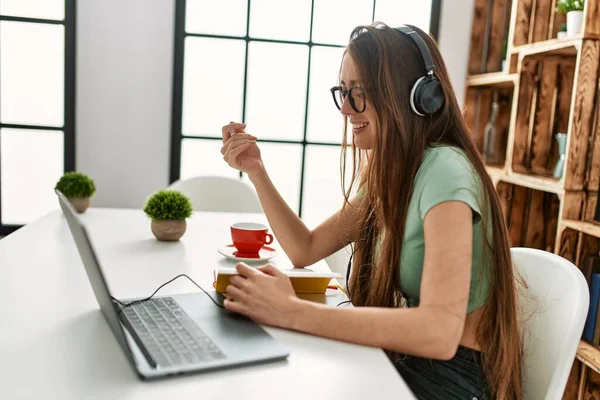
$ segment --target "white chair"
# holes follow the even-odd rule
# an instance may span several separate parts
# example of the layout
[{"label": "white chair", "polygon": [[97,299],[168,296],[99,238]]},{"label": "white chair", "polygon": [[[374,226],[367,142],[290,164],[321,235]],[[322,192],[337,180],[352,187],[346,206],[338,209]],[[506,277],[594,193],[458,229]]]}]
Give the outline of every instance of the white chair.
[{"label": "white chair", "polygon": [[180,191],[190,198],[192,202],[194,210],[201,211],[240,212],[263,213],[256,191],[247,183],[240,179],[218,176],[197,176],[191,178],[175,181],[167,188]]},{"label": "white chair", "polygon": [[586,280],[578,268],[566,259],[548,252],[527,248],[512,248],[511,252],[516,269],[528,287],[522,288],[519,298],[520,316],[522,320],[524,332],[524,353],[523,378],[525,399],[562,399],[563,394],[582,334],[589,306],[589,291]]},{"label": "white chair", "polygon": [[334,253],[324,259],[332,272],[336,272],[341,274],[343,278],[342,279],[338,279],[338,283],[345,289],[346,284],[345,280],[347,272],[348,262],[350,258],[351,254],[351,246],[349,245]]}]

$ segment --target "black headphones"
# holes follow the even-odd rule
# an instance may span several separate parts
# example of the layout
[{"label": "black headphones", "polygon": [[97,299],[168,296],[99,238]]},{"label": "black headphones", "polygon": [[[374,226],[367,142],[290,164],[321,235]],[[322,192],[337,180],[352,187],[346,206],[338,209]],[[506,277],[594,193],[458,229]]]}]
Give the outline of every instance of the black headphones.
[{"label": "black headphones", "polygon": [[421,36],[414,30],[406,25],[394,29],[409,37],[416,46],[422,57],[425,67],[427,73],[416,81],[412,88],[410,96],[410,105],[413,112],[420,116],[424,116],[432,114],[438,111],[442,106],[444,102],[444,96],[442,88],[438,80],[433,73],[435,66],[427,45]]}]

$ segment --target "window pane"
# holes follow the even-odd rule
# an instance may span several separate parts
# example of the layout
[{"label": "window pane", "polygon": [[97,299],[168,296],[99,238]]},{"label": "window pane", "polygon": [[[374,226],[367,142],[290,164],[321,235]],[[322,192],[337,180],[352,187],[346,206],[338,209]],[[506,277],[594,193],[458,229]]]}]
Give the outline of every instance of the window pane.
[{"label": "window pane", "polygon": [[0,3],[0,14],[20,17],[62,20],[64,19],[65,4],[64,0],[2,0]]},{"label": "window pane", "polygon": [[[298,144],[289,144],[269,143],[259,142],[263,161],[270,178],[277,189],[289,206],[297,213],[299,212],[299,200],[301,171],[302,155],[302,145]],[[244,173],[244,179],[248,179]]]},{"label": "window pane", "polygon": [[191,33],[202,33],[226,35],[237,36],[246,36],[247,12],[247,6],[248,0],[221,0],[217,1],[207,0],[186,0],[186,32]]},{"label": "window pane", "polygon": [[233,120],[242,121],[243,88],[245,53],[245,42],[241,40],[210,39],[189,37],[185,41],[185,50],[183,95],[182,128],[184,134],[221,137],[221,127]]},{"label": "window pane", "polygon": [[233,177],[239,177],[239,171],[232,168],[224,161],[220,151],[222,144],[221,140],[183,139],[181,145],[181,170],[180,177],[183,179],[201,175],[211,175]]},{"label": "window pane", "polygon": [[41,217],[50,211],[58,207],[54,187],[64,171],[64,137],[63,132],[14,129],[0,129],[0,181],[2,182],[1,199],[2,211],[2,224],[14,224],[19,225],[31,222]]},{"label": "window pane", "polygon": [[64,26],[56,25],[2,21],[0,25],[0,47],[2,52],[0,60],[0,115],[3,123],[56,126],[63,126],[64,116]]},{"label": "window pane", "polygon": [[260,139],[267,139],[302,140],[305,111],[308,58],[308,46],[298,45],[251,42],[249,46],[249,57],[246,114],[246,121],[248,125],[248,131]]},{"label": "window pane", "polygon": [[[311,227],[315,227],[342,207],[344,199],[341,186],[340,165],[341,147],[335,146],[326,146],[308,145],[306,151],[305,174],[305,178],[303,198],[303,220]],[[347,149],[346,182],[348,186],[350,182],[352,171],[352,151]]]},{"label": "window pane", "polygon": [[312,48],[310,86],[309,97],[307,139],[311,141],[338,143],[342,142],[343,117],[334,104],[331,93],[329,89],[337,84],[340,66],[344,49],[327,47],[316,46]]},{"label": "window pane", "polygon": [[356,26],[370,24],[372,20],[373,0],[315,0],[314,5],[313,28],[312,41],[318,43],[337,44],[346,45],[352,31]]},{"label": "window pane", "polygon": [[417,26],[426,32],[430,32],[431,0],[424,0],[417,2],[406,0],[377,0],[375,10],[375,20],[383,22],[392,27],[397,27],[403,24],[409,24]]},{"label": "window pane", "polygon": [[308,41],[310,37],[310,23],[311,1],[307,0],[286,1],[276,0],[252,0],[251,4],[250,37],[270,38],[282,40],[304,41]]}]

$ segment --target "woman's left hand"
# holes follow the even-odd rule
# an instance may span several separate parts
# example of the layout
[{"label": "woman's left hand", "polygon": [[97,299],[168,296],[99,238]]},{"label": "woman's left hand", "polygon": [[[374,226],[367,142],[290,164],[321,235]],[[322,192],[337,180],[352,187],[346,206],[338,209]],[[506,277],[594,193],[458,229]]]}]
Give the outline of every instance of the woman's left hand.
[{"label": "woman's left hand", "polygon": [[226,309],[243,314],[260,323],[289,329],[293,327],[294,317],[301,308],[303,301],[296,296],[289,278],[273,265],[269,264],[254,269],[243,263],[239,263],[235,266],[239,274],[231,276],[230,283],[226,289],[228,299],[224,303]]}]

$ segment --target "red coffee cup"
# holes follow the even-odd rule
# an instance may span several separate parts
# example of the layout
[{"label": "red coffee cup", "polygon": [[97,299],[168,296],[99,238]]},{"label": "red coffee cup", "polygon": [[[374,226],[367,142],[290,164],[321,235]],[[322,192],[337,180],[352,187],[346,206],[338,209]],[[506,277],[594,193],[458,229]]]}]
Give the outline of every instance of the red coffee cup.
[{"label": "red coffee cup", "polygon": [[243,222],[232,224],[231,227],[231,234],[234,245],[239,252],[244,253],[258,253],[261,248],[266,244],[271,244],[273,241],[273,237],[271,234],[267,233],[268,227],[265,225],[257,223]]}]

